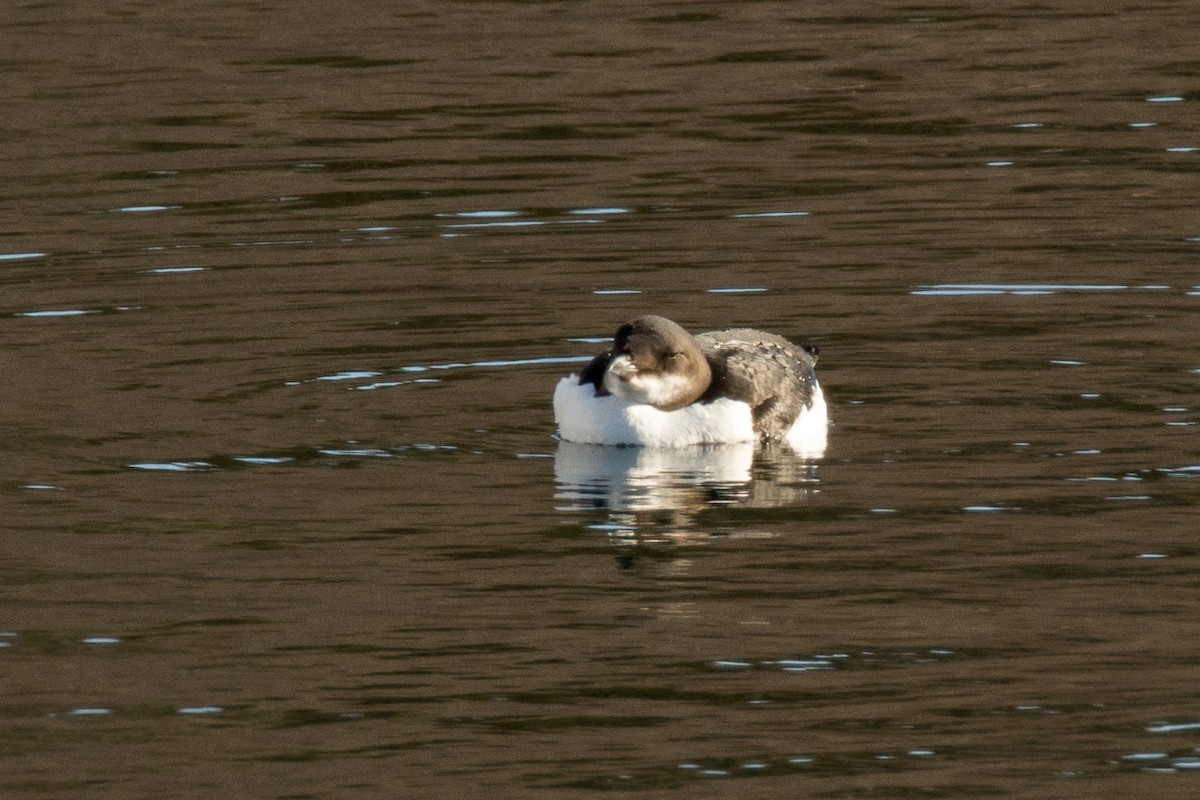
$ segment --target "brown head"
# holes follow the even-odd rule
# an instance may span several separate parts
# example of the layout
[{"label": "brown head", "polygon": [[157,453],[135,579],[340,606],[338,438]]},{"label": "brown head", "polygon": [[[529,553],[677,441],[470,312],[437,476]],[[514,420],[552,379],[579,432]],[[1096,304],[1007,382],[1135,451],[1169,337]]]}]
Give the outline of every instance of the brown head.
[{"label": "brown head", "polygon": [[711,381],[711,371],[708,363],[692,336],[675,322],[660,316],[647,315],[622,325],[615,335],[612,349],[613,357],[604,378],[604,389],[631,402],[648,404],[664,411],[676,410],[695,402],[707,389]]}]

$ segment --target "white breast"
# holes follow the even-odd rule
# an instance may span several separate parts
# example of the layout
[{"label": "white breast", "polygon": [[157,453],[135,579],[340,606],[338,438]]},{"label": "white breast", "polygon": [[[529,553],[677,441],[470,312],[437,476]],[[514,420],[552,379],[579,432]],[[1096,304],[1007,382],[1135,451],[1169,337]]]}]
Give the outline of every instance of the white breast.
[{"label": "white breast", "polygon": [[641,445],[661,447],[681,447],[699,444],[729,443],[754,441],[757,437],[753,427],[750,407],[744,402],[722,399],[706,404],[694,404],[675,411],[663,412],[649,405],[633,403],[615,396],[596,397],[592,384],[579,385],[575,375],[560,380],[556,388],[553,403],[560,436],[566,441],[611,445]]},{"label": "white breast", "polygon": [[[695,404],[670,412],[661,411],[649,405],[636,403],[614,396],[596,397],[592,384],[579,385],[575,375],[560,380],[556,388],[553,401],[555,416],[561,438],[569,442],[609,445],[641,445],[655,447],[684,447],[701,444],[724,444],[756,441],[758,436],[754,429],[750,406],[743,402],[722,398],[710,403]],[[801,412],[786,434],[786,441],[802,456],[815,458],[823,455],[826,447],[828,421],[826,404],[819,386],[815,386],[811,406]]]}]

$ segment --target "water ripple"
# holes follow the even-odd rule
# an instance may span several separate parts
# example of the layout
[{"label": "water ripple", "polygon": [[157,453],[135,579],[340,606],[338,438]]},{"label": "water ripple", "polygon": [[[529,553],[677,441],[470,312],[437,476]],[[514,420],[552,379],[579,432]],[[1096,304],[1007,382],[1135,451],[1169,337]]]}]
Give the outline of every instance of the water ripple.
[{"label": "water ripple", "polygon": [[213,464],[203,461],[175,461],[171,462],[141,462],[129,464],[129,468],[148,471],[181,472],[188,472],[209,470],[215,468]]},{"label": "water ripple", "polygon": [[709,667],[721,671],[766,670],[799,673],[834,670],[873,669],[885,666],[901,666],[942,662],[959,655],[956,651],[943,648],[932,648],[923,650],[889,651],[883,650],[840,651],[757,661],[742,659],[723,659],[712,662]]},{"label": "water ripple", "polygon": [[1128,290],[1132,288],[1144,288],[1118,284],[1066,284],[1014,283],[1010,284],[964,283],[962,284],[943,284],[921,285],[912,290],[910,294],[924,296],[1015,295],[1021,296],[1038,295],[1047,295],[1070,292],[1108,292]]}]

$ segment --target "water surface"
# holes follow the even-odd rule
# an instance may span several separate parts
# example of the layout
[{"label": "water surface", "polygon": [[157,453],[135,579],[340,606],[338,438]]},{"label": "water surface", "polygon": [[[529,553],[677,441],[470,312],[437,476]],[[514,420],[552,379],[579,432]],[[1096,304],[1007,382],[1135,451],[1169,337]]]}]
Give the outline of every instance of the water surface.
[{"label": "water surface", "polygon": [[[282,6],[217,1],[100,8],[26,4],[5,24],[0,251],[0,497],[4,503],[0,713],[5,797],[200,797],[591,796],[613,790],[658,797],[1193,797],[1200,788],[1196,508],[1200,493],[1195,317],[1200,296],[1195,18],[1186,4],[925,6],[769,2],[672,5],[484,2]],[[554,439],[549,394],[629,317],[660,312],[695,330],[750,324],[822,346],[820,372],[834,423],[824,459],[729,447],[669,454],[563,445]]]}]

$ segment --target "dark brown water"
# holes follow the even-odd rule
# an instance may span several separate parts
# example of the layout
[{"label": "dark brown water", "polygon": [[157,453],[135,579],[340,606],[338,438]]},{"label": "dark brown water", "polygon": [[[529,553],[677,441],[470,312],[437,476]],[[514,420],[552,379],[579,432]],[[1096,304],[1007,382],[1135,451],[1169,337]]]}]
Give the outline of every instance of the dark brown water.
[{"label": "dark brown water", "polygon": [[[595,797],[611,789],[648,797],[1194,797],[1200,794],[1200,356],[1195,347],[1200,288],[1200,75],[1194,3],[1075,4],[633,3],[230,3],[17,4],[3,11],[0,234],[0,794],[16,798]],[[834,427],[822,461],[723,450],[672,455],[558,445],[548,399],[555,382],[625,319],[652,310],[696,329],[749,324],[818,343]]]}]

